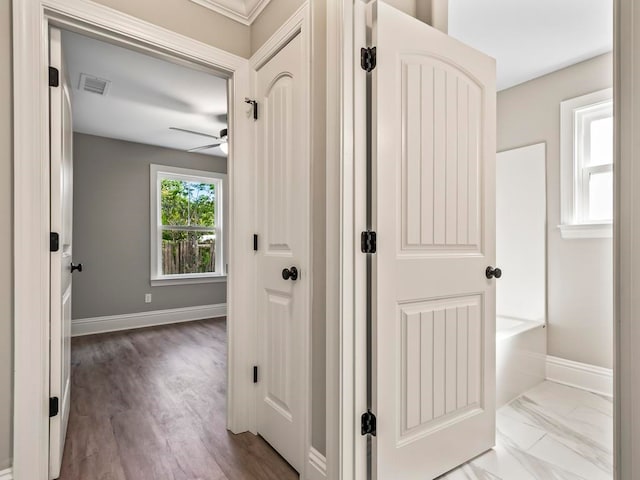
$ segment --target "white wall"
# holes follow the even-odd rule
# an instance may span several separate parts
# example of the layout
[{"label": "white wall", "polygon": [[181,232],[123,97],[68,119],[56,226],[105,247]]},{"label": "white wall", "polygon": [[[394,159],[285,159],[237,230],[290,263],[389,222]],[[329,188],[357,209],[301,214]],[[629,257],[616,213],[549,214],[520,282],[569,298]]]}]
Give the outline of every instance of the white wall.
[{"label": "white wall", "polygon": [[548,265],[548,353],[553,356],[608,368],[613,366],[613,264],[611,239],[562,239],[558,227],[560,223],[560,102],[572,98],[612,86],[612,54],[605,54],[498,93],[498,152],[545,141],[547,145],[547,231]]},{"label": "white wall", "polygon": [[496,282],[497,288],[496,314],[500,316],[542,322],[546,317],[546,188],[545,165],[545,143],[529,146],[498,153],[496,163],[496,265],[502,269],[504,275]]}]

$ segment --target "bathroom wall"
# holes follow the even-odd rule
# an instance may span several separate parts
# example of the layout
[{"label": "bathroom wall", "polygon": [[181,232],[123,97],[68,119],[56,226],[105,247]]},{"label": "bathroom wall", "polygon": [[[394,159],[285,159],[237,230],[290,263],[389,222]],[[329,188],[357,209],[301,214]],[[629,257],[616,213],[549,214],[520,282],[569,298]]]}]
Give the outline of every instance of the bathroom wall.
[{"label": "bathroom wall", "polygon": [[496,283],[497,296],[495,313],[499,316],[543,323],[546,318],[546,187],[545,165],[546,145],[541,143],[499,153],[496,159],[496,265],[502,269],[503,275]]},{"label": "bathroom wall", "polygon": [[560,105],[562,101],[612,86],[613,66],[610,52],[498,93],[498,114],[497,137],[498,152],[545,141],[547,146],[547,191],[548,311],[548,353],[553,356],[608,368],[613,365],[613,260],[611,239],[562,239],[559,228],[560,220]]}]

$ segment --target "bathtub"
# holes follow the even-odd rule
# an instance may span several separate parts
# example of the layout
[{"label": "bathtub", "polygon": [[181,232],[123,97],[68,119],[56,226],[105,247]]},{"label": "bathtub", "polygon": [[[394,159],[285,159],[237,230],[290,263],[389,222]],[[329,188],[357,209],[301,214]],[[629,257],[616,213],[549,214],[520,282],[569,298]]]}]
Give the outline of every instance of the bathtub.
[{"label": "bathtub", "polygon": [[541,321],[534,321],[503,317],[496,317],[496,402],[498,408],[512,400],[541,382],[545,379],[546,339],[546,324]]}]

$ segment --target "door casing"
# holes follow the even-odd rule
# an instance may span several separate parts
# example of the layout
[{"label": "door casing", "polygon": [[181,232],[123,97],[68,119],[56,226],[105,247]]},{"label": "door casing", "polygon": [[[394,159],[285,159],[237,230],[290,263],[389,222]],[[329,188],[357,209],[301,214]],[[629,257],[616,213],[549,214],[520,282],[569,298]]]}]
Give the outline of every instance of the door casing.
[{"label": "door casing", "polygon": [[227,426],[232,432],[255,431],[255,405],[251,369],[255,361],[254,354],[255,316],[254,303],[242,300],[255,297],[254,284],[242,280],[255,277],[255,263],[252,248],[252,236],[255,228],[254,207],[255,187],[253,146],[251,142],[234,140],[252,137],[252,126],[246,114],[250,108],[243,100],[250,89],[249,60],[86,0],[14,0],[13,5],[14,137],[14,262],[21,267],[14,269],[14,395],[13,422],[13,476],[18,480],[44,480],[48,477],[49,433],[49,316],[50,306],[49,237],[50,219],[48,85],[48,26],[52,25],[116,42],[161,57],[214,71],[229,79],[229,122],[232,127],[229,142],[229,217],[228,230],[230,249],[229,254],[228,301],[229,371]]}]

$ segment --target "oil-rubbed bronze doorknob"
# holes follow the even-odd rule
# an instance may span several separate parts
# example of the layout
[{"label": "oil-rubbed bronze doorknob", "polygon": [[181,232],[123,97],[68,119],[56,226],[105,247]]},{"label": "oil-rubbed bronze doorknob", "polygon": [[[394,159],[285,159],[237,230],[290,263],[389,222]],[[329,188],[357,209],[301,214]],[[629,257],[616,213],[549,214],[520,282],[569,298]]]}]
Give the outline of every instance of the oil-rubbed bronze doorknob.
[{"label": "oil-rubbed bronze doorknob", "polygon": [[486,269],[485,274],[488,279],[496,278],[497,279],[501,278],[502,274],[502,272],[500,268],[494,268],[490,266],[489,265]]},{"label": "oil-rubbed bronze doorknob", "polygon": [[74,265],[72,262],[70,266],[71,273],[72,273],[77,270],[78,272],[82,272],[83,271],[83,267],[82,263],[77,264],[79,265]]},{"label": "oil-rubbed bronze doorknob", "polygon": [[283,269],[282,273],[282,277],[285,281],[290,279],[294,281],[298,279],[299,275],[298,269],[294,266],[293,266],[288,269],[287,268]]}]

